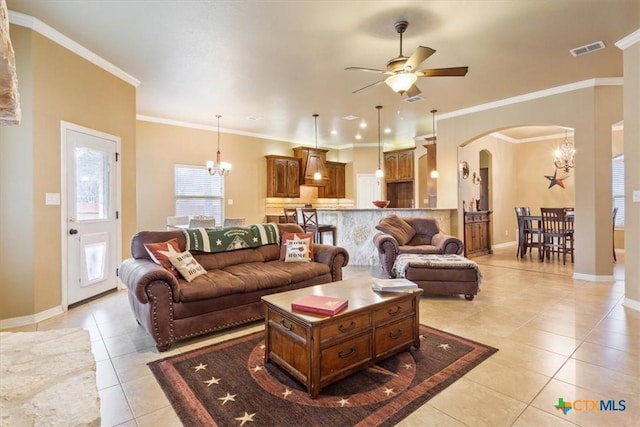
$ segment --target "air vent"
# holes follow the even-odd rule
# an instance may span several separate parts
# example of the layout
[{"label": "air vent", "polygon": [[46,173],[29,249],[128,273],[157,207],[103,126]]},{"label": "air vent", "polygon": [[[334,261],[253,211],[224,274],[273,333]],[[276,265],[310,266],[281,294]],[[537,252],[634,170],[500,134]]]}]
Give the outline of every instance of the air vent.
[{"label": "air vent", "polygon": [[604,49],[605,45],[603,41],[598,41],[581,47],[575,48],[570,50],[570,53],[575,57],[579,56],[599,50]]},{"label": "air vent", "polygon": [[352,121],[360,118],[357,116],[351,115],[349,115],[342,118],[349,121]]},{"label": "air vent", "polygon": [[424,100],[424,98],[418,95],[414,95],[416,96],[409,97],[405,99],[404,98],[405,102],[413,103],[418,102]]}]

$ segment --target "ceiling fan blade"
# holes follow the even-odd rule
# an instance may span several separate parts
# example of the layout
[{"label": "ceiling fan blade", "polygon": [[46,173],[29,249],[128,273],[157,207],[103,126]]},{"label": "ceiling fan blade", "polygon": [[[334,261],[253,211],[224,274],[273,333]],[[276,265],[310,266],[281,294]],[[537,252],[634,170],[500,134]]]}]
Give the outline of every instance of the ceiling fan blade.
[{"label": "ceiling fan blade", "polygon": [[468,71],[468,66],[462,67],[457,67],[434,69],[428,69],[416,71],[415,74],[421,77],[451,76],[465,76]]},{"label": "ceiling fan blade", "polygon": [[377,73],[381,73],[383,74],[387,72],[386,70],[382,70],[369,68],[359,67],[348,67],[344,69],[346,70],[350,70],[361,71]]},{"label": "ceiling fan blade", "polygon": [[354,94],[362,91],[369,88],[380,84],[385,82],[385,80],[381,80],[363,87],[352,92]]},{"label": "ceiling fan blade", "polygon": [[414,84],[406,91],[408,97],[412,97],[420,94],[421,92],[419,88]]},{"label": "ceiling fan blade", "polygon": [[404,69],[408,71],[412,71],[420,64],[436,52],[435,50],[428,47],[418,46],[418,47],[409,58],[404,65]]}]

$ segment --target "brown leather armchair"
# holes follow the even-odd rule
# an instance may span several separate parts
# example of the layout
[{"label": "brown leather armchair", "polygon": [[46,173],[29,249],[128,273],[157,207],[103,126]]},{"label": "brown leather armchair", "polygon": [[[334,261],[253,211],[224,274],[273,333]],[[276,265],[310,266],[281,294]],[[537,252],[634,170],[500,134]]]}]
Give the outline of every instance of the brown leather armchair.
[{"label": "brown leather armchair", "polygon": [[397,256],[404,253],[423,254],[462,254],[464,247],[462,241],[455,237],[441,232],[437,220],[433,218],[413,217],[401,218],[393,214],[382,219],[376,227],[380,232],[373,236],[373,241],[378,251],[380,262],[385,272],[391,277],[392,268]]}]

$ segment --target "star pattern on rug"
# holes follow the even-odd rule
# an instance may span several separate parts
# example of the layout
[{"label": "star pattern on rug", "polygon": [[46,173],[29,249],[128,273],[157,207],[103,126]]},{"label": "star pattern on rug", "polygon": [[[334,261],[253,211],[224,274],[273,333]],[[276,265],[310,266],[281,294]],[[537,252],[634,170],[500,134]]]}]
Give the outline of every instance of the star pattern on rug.
[{"label": "star pattern on rug", "polygon": [[235,396],[236,398],[237,394],[231,395],[228,391],[226,395],[217,399],[220,400],[221,400],[223,405],[230,401],[235,401]]},{"label": "star pattern on rug", "polygon": [[206,383],[208,388],[209,387],[214,384],[219,384],[221,378],[215,378],[213,375],[210,380],[204,381],[205,385]]},{"label": "star pattern on rug", "polygon": [[286,398],[293,393],[293,391],[287,387],[283,393],[282,391],[282,395],[284,399],[288,399]]},{"label": "star pattern on rug", "polygon": [[442,349],[444,350],[448,350],[452,347],[448,344],[446,343],[442,343],[437,346],[437,347]]},{"label": "star pattern on rug", "polygon": [[253,368],[251,369],[255,372],[257,372],[263,370],[263,367],[259,365],[257,365]]},{"label": "star pattern on rug", "polygon": [[344,398],[341,398],[338,402],[338,404],[342,407],[349,405],[350,405],[349,400]]},{"label": "star pattern on rug", "polygon": [[393,394],[395,394],[394,390],[391,388],[389,388],[385,387],[383,391],[384,395],[385,393],[387,397]]},{"label": "star pattern on rug", "polygon": [[201,370],[206,370],[207,366],[208,365],[204,364],[200,363],[200,364],[192,368],[196,371],[194,372],[197,372]]},{"label": "star pattern on rug", "polygon": [[401,366],[405,369],[412,369],[413,367],[413,365],[409,363],[406,363]]},{"label": "star pattern on rug", "polygon": [[240,421],[240,426],[244,425],[245,423],[249,421],[254,422],[254,420],[253,418],[255,417],[256,413],[248,414],[246,411],[243,416],[234,418],[235,420]]}]

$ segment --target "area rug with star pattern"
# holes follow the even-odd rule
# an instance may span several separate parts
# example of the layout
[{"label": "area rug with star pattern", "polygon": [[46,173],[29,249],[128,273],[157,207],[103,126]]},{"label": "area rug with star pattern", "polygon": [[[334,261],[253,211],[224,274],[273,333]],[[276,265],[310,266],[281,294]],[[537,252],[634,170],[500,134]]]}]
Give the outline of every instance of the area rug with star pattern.
[{"label": "area rug with star pattern", "polygon": [[264,332],[255,333],[157,361],[148,364],[184,426],[332,426],[393,426],[494,353],[498,349],[420,324],[420,349],[411,348],[322,389],[318,398],[310,399],[305,387],[272,363],[264,363]]}]

